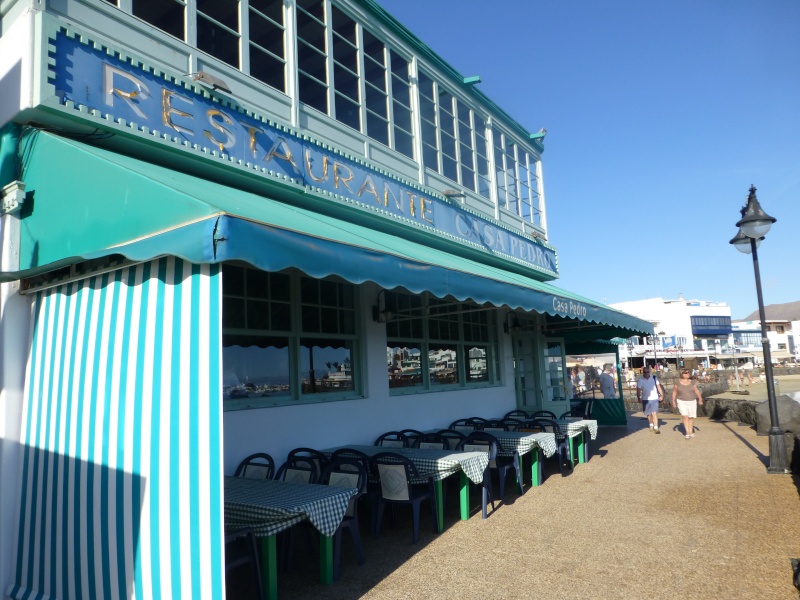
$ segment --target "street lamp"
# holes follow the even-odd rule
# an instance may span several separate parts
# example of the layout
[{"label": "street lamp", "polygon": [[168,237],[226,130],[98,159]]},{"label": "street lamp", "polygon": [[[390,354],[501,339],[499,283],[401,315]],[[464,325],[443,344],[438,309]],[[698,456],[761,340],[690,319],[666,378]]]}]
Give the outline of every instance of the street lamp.
[{"label": "street lamp", "polygon": [[628,369],[633,369],[632,360],[634,347],[634,343],[632,338],[628,338],[627,343],[627,348],[628,352],[627,359],[628,365]]},{"label": "street lamp", "polygon": [[740,210],[742,218],[735,225],[740,228],[736,236],[729,241],[742,253],[752,254],[761,327],[763,352],[767,382],[768,403],[771,426],[769,432],[769,473],[789,473],[788,453],[784,433],[779,425],[769,341],[767,336],[765,312],[762,294],[757,249],[772,225],[777,219],[766,214],[761,207],[756,196],[756,188],[751,185],[746,205]]}]

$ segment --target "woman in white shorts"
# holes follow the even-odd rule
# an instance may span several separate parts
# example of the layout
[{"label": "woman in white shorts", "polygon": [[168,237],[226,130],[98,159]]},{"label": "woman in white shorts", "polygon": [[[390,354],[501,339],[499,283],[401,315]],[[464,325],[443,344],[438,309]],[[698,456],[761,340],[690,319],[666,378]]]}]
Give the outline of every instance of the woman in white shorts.
[{"label": "woman in white shorts", "polygon": [[696,417],[698,401],[701,406],[703,403],[702,395],[696,384],[690,377],[690,373],[688,369],[682,369],[680,379],[673,388],[672,395],[672,407],[675,408],[677,403],[677,408],[682,417],[686,439],[694,438],[693,421]]}]

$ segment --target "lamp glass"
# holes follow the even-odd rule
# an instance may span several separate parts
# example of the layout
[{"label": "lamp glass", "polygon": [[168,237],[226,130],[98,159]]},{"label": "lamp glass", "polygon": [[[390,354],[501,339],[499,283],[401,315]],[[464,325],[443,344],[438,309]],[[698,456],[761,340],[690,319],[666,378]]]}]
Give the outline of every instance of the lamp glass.
[{"label": "lamp glass", "polygon": [[753,221],[744,221],[741,225],[741,229],[744,234],[749,237],[758,239],[766,235],[771,228],[772,222],[768,220],[755,220]]}]

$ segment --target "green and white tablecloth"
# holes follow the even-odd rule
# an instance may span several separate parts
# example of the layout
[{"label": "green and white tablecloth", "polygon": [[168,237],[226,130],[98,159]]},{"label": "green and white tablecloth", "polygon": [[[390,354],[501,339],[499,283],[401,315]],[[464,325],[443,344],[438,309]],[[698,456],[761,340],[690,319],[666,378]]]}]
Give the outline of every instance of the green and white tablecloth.
[{"label": "green and white tablecloth", "polygon": [[546,457],[549,457],[556,453],[557,446],[554,433],[513,432],[499,431],[492,431],[491,434],[496,437],[502,447],[500,450],[502,454],[510,454],[516,451],[519,455],[523,455],[540,447]]},{"label": "green and white tablecloth", "polygon": [[269,536],[284,530],[301,521],[308,519],[321,534],[332,537],[342,520],[351,497],[357,493],[356,489],[314,484],[300,484],[281,481],[232,477],[226,477],[224,481],[224,496],[225,526],[228,531],[251,526],[256,536]]},{"label": "green and white tablecloth", "polygon": [[350,445],[322,450],[322,452],[329,456],[335,451],[344,448],[351,448],[367,455],[372,456],[380,452],[393,452],[408,458],[415,466],[422,475],[432,474],[434,481],[443,479],[462,470],[473,483],[482,483],[484,470],[488,464],[488,454],[481,452],[465,452],[445,450],[436,450],[413,448],[400,448],[373,446]]},{"label": "green and white tablecloth", "polygon": [[592,440],[596,439],[598,427],[596,420],[580,419],[582,420],[558,420],[557,422],[562,432],[565,433],[571,437],[585,430],[589,431]]}]

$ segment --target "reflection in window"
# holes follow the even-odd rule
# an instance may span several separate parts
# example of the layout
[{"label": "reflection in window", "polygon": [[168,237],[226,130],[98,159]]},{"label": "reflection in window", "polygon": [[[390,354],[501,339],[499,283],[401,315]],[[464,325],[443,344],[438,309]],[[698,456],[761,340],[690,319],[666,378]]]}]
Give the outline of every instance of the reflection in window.
[{"label": "reflection in window", "polygon": [[343,282],[313,279],[305,276],[265,272],[254,268],[225,264],[222,277],[223,295],[222,315],[223,337],[223,395],[228,407],[247,407],[268,404],[283,403],[322,393],[352,394],[358,390],[356,313],[354,286]]},{"label": "reflection in window", "polygon": [[423,386],[422,372],[422,349],[417,345],[409,345],[389,340],[387,347],[387,360],[389,375],[389,388]]},{"label": "reflection in window", "polygon": [[472,304],[436,298],[429,294],[416,295],[400,292],[386,292],[386,309],[396,317],[386,324],[387,338],[387,370],[390,389],[409,388],[430,389],[447,386],[493,383],[497,381],[498,366],[494,358],[497,354],[494,339],[494,311]]},{"label": "reflection in window", "polygon": [[286,92],[286,73],[285,28],[283,6],[282,0],[249,0],[249,34],[250,74],[268,85],[282,92]]},{"label": "reflection in window", "polygon": [[290,368],[288,338],[278,338],[224,334],[222,356],[224,369],[223,376],[223,400],[229,400],[255,398],[265,398],[290,395]]},{"label": "reflection in window", "polygon": [[326,61],[327,59],[325,13],[322,3],[317,0],[298,0],[296,13],[297,21],[297,49],[299,96],[299,100],[324,113],[328,114],[328,100],[327,95],[328,81]]},{"label": "reflection in window", "polygon": [[340,344],[330,340],[308,339],[301,339],[300,348],[301,394],[310,394],[349,391],[354,390],[353,369],[353,341],[345,341]]},{"label": "reflection in window", "polygon": [[459,371],[458,348],[453,345],[449,345],[431,344],[428,353],[428,361],[430,376],[430,382],[431,386],[450,385],[459,383]]}]

